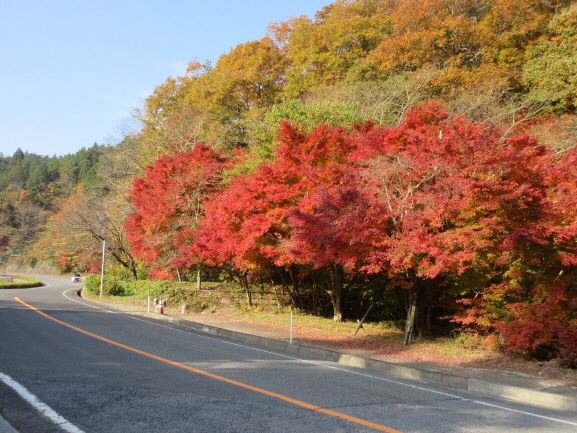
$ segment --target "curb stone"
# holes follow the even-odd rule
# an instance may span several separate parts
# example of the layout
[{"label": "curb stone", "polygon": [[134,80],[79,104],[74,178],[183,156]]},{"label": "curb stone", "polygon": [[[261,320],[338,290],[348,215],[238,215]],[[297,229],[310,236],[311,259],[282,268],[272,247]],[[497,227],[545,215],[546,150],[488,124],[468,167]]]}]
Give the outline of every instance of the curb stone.
[{"label": "curb stone", "polygon": [[[158,314],[142,312],[126,312],[130,314],[138,315],[160,320],[164,320],[206,334],[223,338],[229,340],[296,355],[332,362],[349,367],[371,370],[388,374],[400,379],[413,380],[460,390],[474,392],[488,396],[497,397],[510,401],[536,407],[561,411],[577,411],[577,397],[564,395],[518,386],[506,385],[476,378],[456,375],[379,360],[299,343],[291,344],[287,341],[259,336],[225,329],[214,326],[177,318],[167,315],[158,316]],[[81,297],[81,290],[77,290],[77,295]]]},{"label": "curb stone", "polygon": [[[577,398],[518,386],[505,385],[475,378],[461,376],[393,363],[302,344],[268,338],[225,329],[188,320],[179,319],[164,314],[163,319],[171,323],[177,324],[200,332],[234,341],[301,356],[333,362],[345,366],[371,370],[386,373],[398,378],[424,382],[455,389],[474,392],[488,396],[498,397],[511,401],[537,407],[562,411],[577,411]],[[139,313],[145,316],[158,319],[157,314]]]}]

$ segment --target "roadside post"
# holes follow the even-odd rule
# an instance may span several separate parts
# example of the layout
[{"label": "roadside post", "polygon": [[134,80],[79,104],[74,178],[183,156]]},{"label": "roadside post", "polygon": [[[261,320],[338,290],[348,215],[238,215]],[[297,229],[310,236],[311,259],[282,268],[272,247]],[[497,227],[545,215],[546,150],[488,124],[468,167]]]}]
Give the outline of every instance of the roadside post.
[{"label": "roadside post", "polygon": [[289,340],[289,344],[293,344],[293,310],[291,306],[290,313],[290,331]]}]

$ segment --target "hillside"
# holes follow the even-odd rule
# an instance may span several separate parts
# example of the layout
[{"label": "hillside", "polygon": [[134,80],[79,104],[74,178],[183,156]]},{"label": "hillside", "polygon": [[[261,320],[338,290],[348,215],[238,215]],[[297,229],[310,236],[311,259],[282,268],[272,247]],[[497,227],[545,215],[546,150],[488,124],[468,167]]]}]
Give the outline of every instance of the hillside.
[{"label": "hillside", "polygon": [[108,243],[107,291],[123,295],[126,281],[144,279],[195,281],[199,289],[205,280],[235,282],[250,307],[255,290],[281,291],[293,307],[339,320],[372,311],[371,319],[403,323],[406,345],[418,337],[466,332],[493,338],[504,350],[544,359],[560,356],[567,365],[577,366],[577,206],[575,190],[577,183],[577,3],[569,1],[507,0],[339,0],[320,10],[314,18],[298,17],[271,24],[264,38],[239,44],[213,64],[192,60],[184,76],[167,78],[146,100],[138,113],[143,129],[111,148],[96,146],[65,157],[51,158],[21,153],[0,159],[0,235],[10,242],[8,250],[25,253],[24,260],[53,262],[63,271],[93,272],[100,266],[99,249],[103,239]]},{"label": "hillside", "polygon": [[89,149],[84,148],[74,154],[60,157],[48,157],[23,152],[19,149],[11,156],[0,156],[0,235],[5,241],[7,251],[12,254],[27,253],[32,244],[37,242],[49,216],[58,210],[60,201],[71,194],[80,184],[93,185],[96,181],[96,174],[99,158],[106,151],[107,147],[95,145]]}]

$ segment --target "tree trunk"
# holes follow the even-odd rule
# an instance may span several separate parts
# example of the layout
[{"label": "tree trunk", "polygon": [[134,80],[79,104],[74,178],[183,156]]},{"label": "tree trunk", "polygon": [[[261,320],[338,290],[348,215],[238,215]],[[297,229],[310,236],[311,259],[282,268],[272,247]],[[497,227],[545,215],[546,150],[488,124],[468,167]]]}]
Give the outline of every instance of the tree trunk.
[{"label": "tree trunk", "polygon": [[336,287],[335,288],[332,293],[332,299],[331,297],[333,308],[333,320],[336,322],[343,322],[342,301],[342,290]]},{"label": "tree trunk", "polygon": [[281,304],[280,297],[279,297],[277,285],[271,280],[271,287],[273,288],[276,302],[278,308],[280,309],[282,305]]},{"label": "tree trunk", "polygon": [[416,327],[419,337],[432,337],[432,299],[431,290],[429,286],[425,286],[421,288],[422,292],[421,293],[416,315]]},{"label": "tree trunk", "polygon": [[289,274],[292,286],[292,292],[294,293],[295,307],[300,308],[302,309],[303,307],[302,297],[300,295],[300,282],[297,276],[295,276],[295,271],[293,266],[292,264],[289,268]]},{"label": "tree trunk", "polygon": [[136,265],[135,265],[133,261],[130,265],[129,269],[132,275],[134,281],[138,281],[138,273]]},{"label": "tree trunk", "polygon": [[295,293],[291,289],[288,284],[282,269],[277,267],[276,269],[278,274],[280,278],[283,289],[289,296],[293,307],[297,307],[297,298]]},{"label": "tree trunk", "polygon": [[242,288],[244,289],[246,297],[247,303],[249,307],[253,307],[252,298],[252,294],[249,286],[248,279],[246,275],[242,275],[240,279]]},{"label": "tree trunk", "polygon": [[407,306],[407,315],[405,324],[404,335],[404,345],[406,346],[414,341],[415,327],[418,299],[418,289],[413,287],[409,291]]},{"label": "tree trunk", "polygon": [[202,281],[201,277],[202,271],[202,266],[201,264],[197,264],[196,271],[196,287],[198,291],[200,291],[202,287]]},{"label": "tree trunk", "polygon": [[333,308],[333,320],[336,322],[343,322],[343,285],[344,273],[342,267],[338,265],[334,265],[332,268],[331,277],[331,285],[332,287],[329,293],[331,297],[331,301]]}]

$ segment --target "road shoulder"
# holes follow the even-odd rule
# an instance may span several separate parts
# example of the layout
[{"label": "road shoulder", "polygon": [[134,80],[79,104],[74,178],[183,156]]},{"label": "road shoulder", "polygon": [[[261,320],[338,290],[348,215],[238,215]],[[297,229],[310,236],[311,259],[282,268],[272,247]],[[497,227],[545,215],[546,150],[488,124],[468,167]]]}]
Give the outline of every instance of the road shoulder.
[{"label": "road shoulder", "polygon": [[[152,319],[164,321],[199,332],[258,347],[336,363],[345,366],[381,372],[402,379],[414,380],[477,393],[537,407],[563,411],[577,411],[577,394],[574,387],[545,387],[529,377],[518,377],[499,372],[475,371],[475,369],[427,366],[426,368],[405,363],[390,362],[360,355],[297,342],[289,343],[288,336],[246,322],[218,319],[196,315],[189,317],[180,315],[148,313],[132,305],[102,303],[83,299],[83,302],[102,305],[107,308]],[[74,292],[75,296],[81,297],[79,290]]]}]

